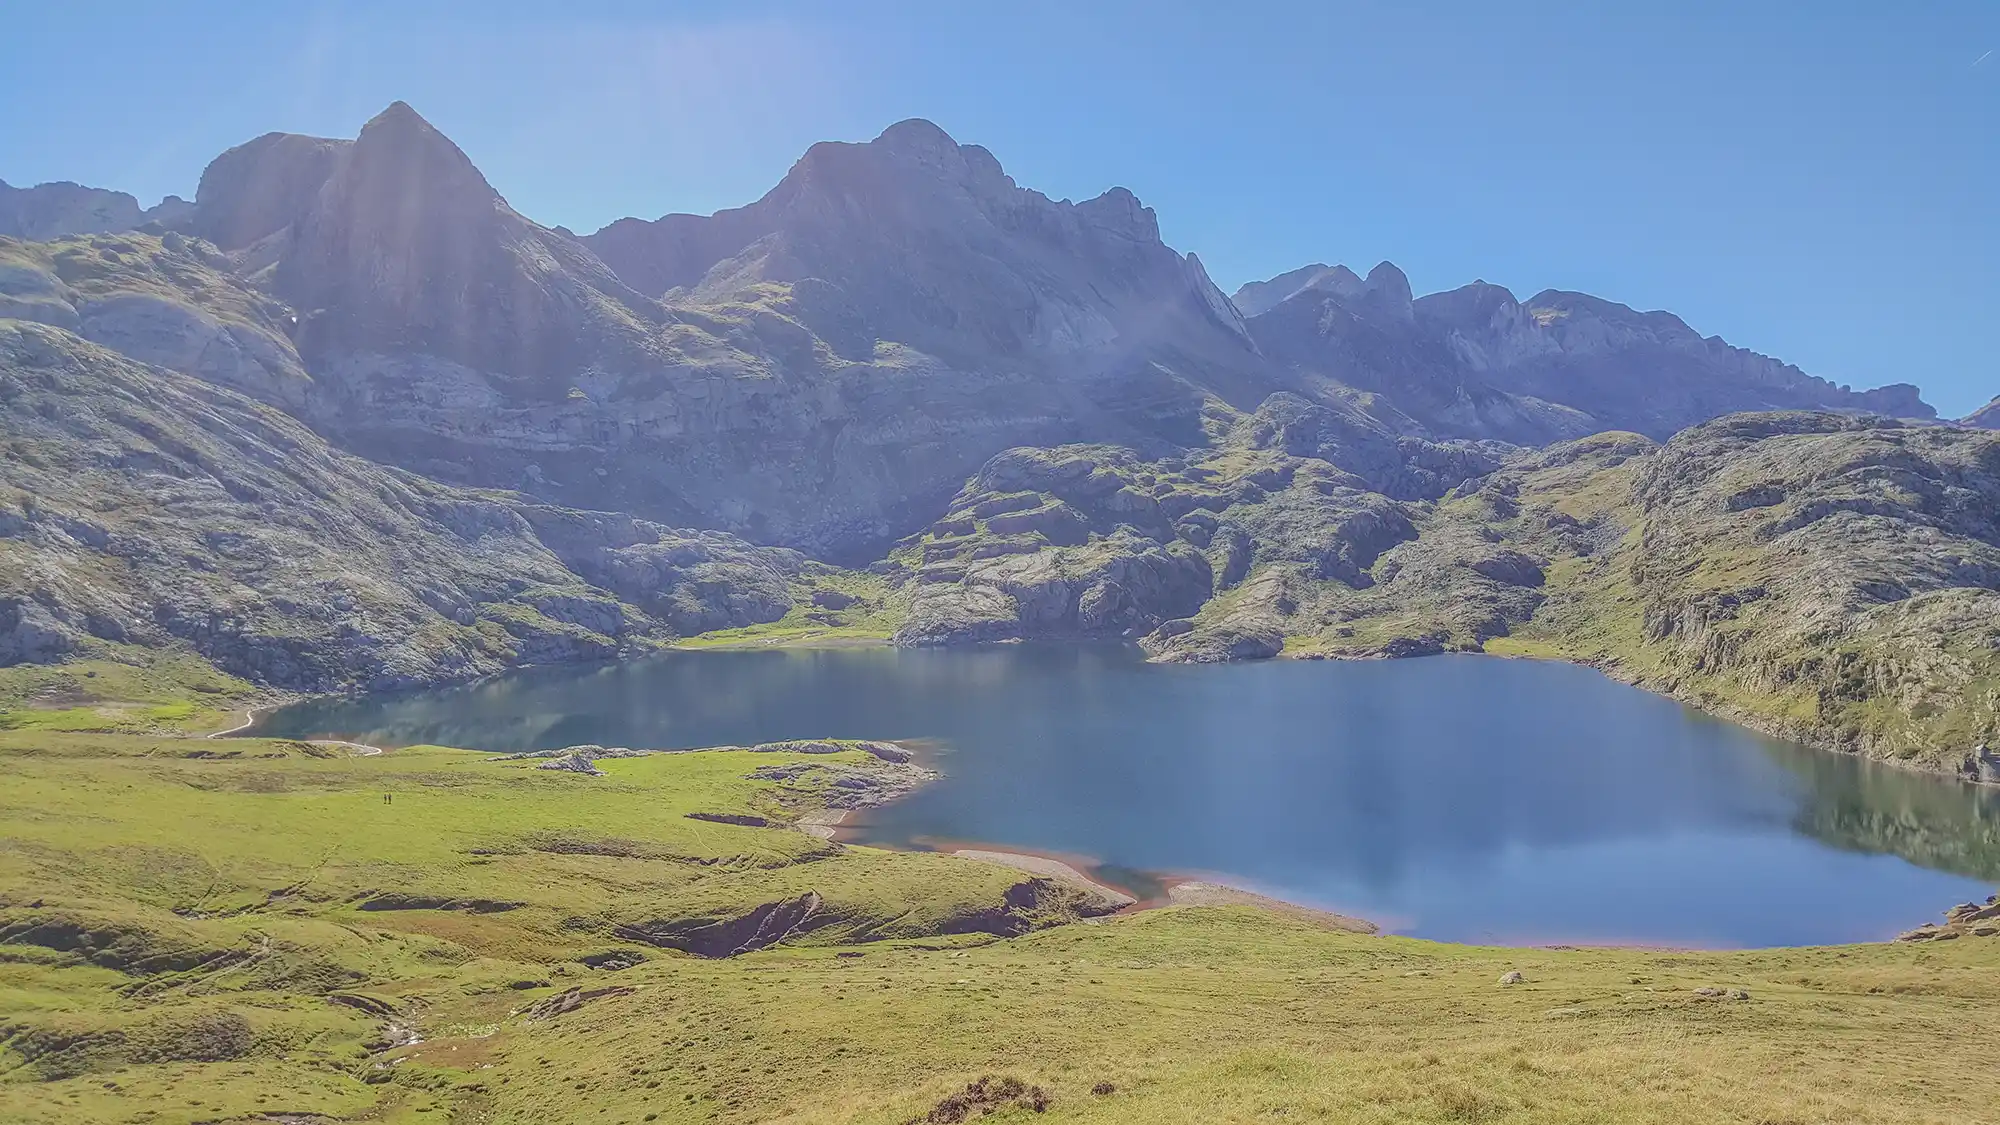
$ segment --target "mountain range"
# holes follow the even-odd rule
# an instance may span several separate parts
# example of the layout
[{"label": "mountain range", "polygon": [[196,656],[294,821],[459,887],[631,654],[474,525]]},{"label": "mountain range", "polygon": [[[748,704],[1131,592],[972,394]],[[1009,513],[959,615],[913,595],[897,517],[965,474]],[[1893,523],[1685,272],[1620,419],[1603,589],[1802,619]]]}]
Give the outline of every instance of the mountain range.
[{"label": "mountain range", "polygon": [[[194,195],[143,211],[129,195],[61,183],[0,193],[0,555],[0,666],[174,647],[259,683],[300,690],[432,682],[515,664],[606,655],[723,627],[874,630],[910,645],[1045,636],[1140,636],[1161,659],[1414,654],[1544,632],[1556,650],[1806,738],[1976,771],[1996,720],[1977,692],[1994,665],[1980,616],[2000,595],[1992,522],[1951,514],[1992,499],[2000,439],[1945,425],[1909,384],[1856,392],[1693,330],[1675,316],[1554,289],[1525,299],[1484,281],[1418,298],[1400,269],[1311,265],[1223,295],[1197,258],[1164,244],[1155,213],[1122,187],[1077,203],[1018,186],[992,154],[916,119],[868,142],[815,144],[761,200],[716,214],[623,219],[583,237],[516,213],[455,144],[399,102],[347,140],[269,133],[217,156]],[[1813,721],[1796,721],[1792,690],[1820,675],[1727,647],[1687,667],[1661,656],[1686,630],[1653,631],[1765,563],[1715,571],[1720,587],[1640,581],[1592,611],[1644,621],[1630,648],[1583,650],[1558,610],[1590,599],[1555,580],[1641,564],[1618,545],[1703,526],[1707,509],[1660,501],[1659,474],[1690,440],[1735,464],[1704,468],[1786,531],[1743,529],[1736,549],[1763,560],[1791,533],[1856,536],[1848,517],[1880,519],[1823,568],[1839,590],[1764,586],[1759,612],[1818,622],[1796,634],[1807,655],[1873,639],[1877,608],[1945,594],[1953,673],[1918,692],[1896,683],[1919,657],[1876,662],[1866,688],[1828,687]],[[1519,513],[1466,517],[1468,498],[1559,479],[1584,490],[1522,526]],[[1778,446],[1827,468],[1760,486]],[[1790,711],[1729,697],[1738,683]],[[1784,421],[1715,422],[1748,411]],[[1914,624],[1892,644],[1924,646]]]}]

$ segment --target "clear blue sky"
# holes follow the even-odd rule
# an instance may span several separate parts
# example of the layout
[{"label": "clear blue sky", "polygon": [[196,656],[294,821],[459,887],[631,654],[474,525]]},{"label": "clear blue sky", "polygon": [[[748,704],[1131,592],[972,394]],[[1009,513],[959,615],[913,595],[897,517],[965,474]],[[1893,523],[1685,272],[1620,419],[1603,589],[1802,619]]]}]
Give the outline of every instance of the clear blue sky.
[{"label": "clear blue sky", "polygon": [[2000,2],[1437,4],[802,3],[170,4],[72,1],[14,5],[0,49],[0,177],[16,185],[60,178],[130,190],[148,203],[168,192],[191,196],[204,162],[225,147],[271,129],[348,136],[391,99],[406,99],[459,143],[519,210],[585,232],[621,215],[715,210],[760,196],[815,139],[867,139],[894,120],[919,115],[993,151],[1020,183],[1078,199],[1124,184],[1157,209],[1169,243],[1199,253],[1224,289],[1310,261],[1400,264],[1421,293],[1482,277],[1526,295],[1552,285],[1679,313],[1697,328],[1856,386],[1915,381],[1946,414],[1963,414],[2000,391],[2000,52]]}]

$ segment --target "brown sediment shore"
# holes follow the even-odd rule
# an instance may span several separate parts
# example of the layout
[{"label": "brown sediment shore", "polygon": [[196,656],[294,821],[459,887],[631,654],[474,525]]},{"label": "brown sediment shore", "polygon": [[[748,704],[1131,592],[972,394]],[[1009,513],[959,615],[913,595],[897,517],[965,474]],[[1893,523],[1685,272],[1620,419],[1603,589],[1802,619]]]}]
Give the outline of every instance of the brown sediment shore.
[{"label": "brown sediment shore", "polygon": [[973,848],[963,848],[950,851],[952,855],[1016,869],[1027,873],[1086,888],[1123,908],[1140,905],[1140,900],[1132,894],[1092,878],[1067,862],[1048,856],[1021,852]]},{"label": "brown sediment shore", "polygon": [[1380,927],[1369,921],[1276,899],[1224,884],[1201,880],[1170,882],[1165,905],[1181,906],[1214,906],[1237,905],[1253,906],[1329,929],[1362,934],[1380,933]]},{"label": "brown sediment shore", "polygon": [[807,835],[826,840],[834,840],[838,838],[842,824],[853,810],[829,808],[803,814],[794,823],[794,827]]}]

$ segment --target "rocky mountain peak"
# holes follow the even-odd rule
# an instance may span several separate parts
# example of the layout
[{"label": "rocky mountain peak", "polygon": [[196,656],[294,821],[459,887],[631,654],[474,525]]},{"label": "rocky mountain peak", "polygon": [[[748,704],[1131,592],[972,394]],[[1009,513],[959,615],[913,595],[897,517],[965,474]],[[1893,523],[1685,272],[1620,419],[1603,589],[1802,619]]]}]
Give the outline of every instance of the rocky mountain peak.
[{"label": "rocky mountain peak", "polygon": [[1426,295],[1413,302],[1417,315],[1424,320],[1462,331],[1482,330],[1500,323],[1525,322],[1520,303],[1506,287],[1477,280],[1456,289]]},{"label": "rocky mountain peak", "polygon": [[384,204],[392,201],[385,197],[399,195],[406,200],[425,200],[436,204],[469,205],[499,202],[499,196],[462,150],[404,102],[397,100],[363,126],[340,172],[349,189],[362,191]]},{"label": "rocky mountain peak", "polygon": [[291,226],[308,211],[321,187],[332,175],[340,159],[353,142],[274,131],[223,152],[204,169],[196,194],[192,231],[226,250],[241,248]]},{"label": "rocky mountain peak", "polygon": [[1120,186],[1081,202],[1058,200],[1017,185],[986,148],[957,142],[930,120],[912,119],[891,126],[870,142],[814,144],[775,188],[754,204],[706,217],[671,215],[650,223],[624,219],[582,240],[629,285],[682,304],[724,305],[763,285],[806,286],[808,325],[848,339],[894,341],[957,364],[1016,364],[1086,352],[1120,362],[1148,349],[1173,347],[1242,359],[1251,352],[1239,317],[1198,264],[1162,243],[1156,213]]},{"label": "rocky mountain peak", "polygon": [[1983,407],[1975,411],[1962,420],[1964,424],[1985,428],[2000,430],[2000,396],[1996,396],[1993,400]]},{"label": "rocky mountain peak", "polygon": [[1363,297],[1381,310],[1398,319],[1407,321],[1413,318],[1413,293],[1407,277],[1400,268],[1385,260],[1377,264],[1365,277]]},{"label": "rocky mountain peak", "polygon": [[[295,223],[274,274],[274,286],[301,314],[300,349],[322,355],[421,354],[508,376],[543,392],[567,390],[579,368],[614,353],[630,355],[635,324],[659,318],[659,308],[625,287],[578,242],[541,227],[513,211],[459,148],[405,103],[397,102],[369,121],[352,144],[335,151],[332,169]],[[301,156],[319,156],[309,143],[273,141],[270,161],[290,190],[310,181]]]}]

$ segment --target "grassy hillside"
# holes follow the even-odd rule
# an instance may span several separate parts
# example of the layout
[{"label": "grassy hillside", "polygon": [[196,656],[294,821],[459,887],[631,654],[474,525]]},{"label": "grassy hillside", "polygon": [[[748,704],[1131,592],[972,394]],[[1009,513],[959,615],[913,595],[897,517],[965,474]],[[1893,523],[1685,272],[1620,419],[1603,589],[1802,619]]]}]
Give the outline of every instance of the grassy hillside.
[{"label": "grassy hillside", "polygon": [[1940,1045],[1985,1043],[2000,1029],[2000,941],[1979,937],[1912,945],[1732,953],[1484,949],[1339,933],[1245,907],[1176,908],[1100,919],[1077,890],[969,860],[839,846],[794,827],[858,788],[907,784],[912,767],[871,754],[864,744],[814,744],[598,759],[599,776],[433,746],[362,758],[309,744],[12,731],[0,746],[0,1120],[28,1123],[255,1121],[484,1122],[911,1122],[979,1118],[1090,1121],[1940,1122],[1977,1120],[2000,1100],[2000,1075]]},{"label": "grassy hillside", "polygon": [[1734,416],[1688,430],[1661,447],[1637,435],[1603,434],[1528,454],[1414,516],[1415,536],[1383,552],[1360,583],[1324,582],[1272,567],[1261,581],[1284,591],[1293,609],[1283,620],[1287,655],[1375,656],[1470,650],[1570,659],[1796,740],[1992,781],[2000,775],[2000,440],[1978,431],[1811,413]]}]

